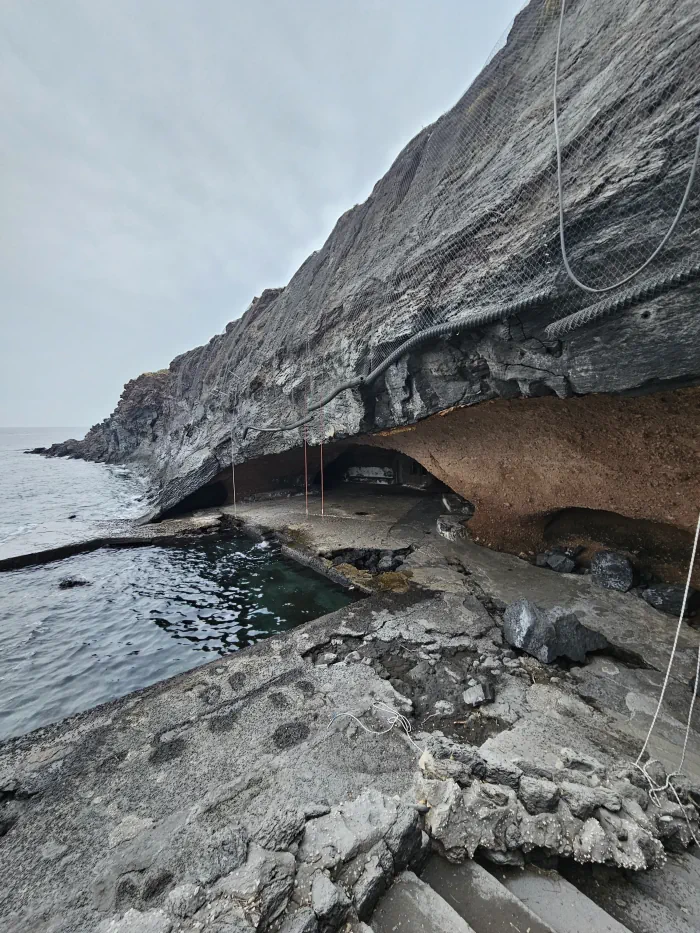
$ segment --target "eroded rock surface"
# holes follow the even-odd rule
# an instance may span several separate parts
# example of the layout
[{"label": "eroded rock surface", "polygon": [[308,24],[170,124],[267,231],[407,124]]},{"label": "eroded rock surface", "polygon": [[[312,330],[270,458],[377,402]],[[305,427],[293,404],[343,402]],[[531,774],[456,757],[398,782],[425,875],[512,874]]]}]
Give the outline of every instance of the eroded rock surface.
[{"label": "eroded rock surface", "polygon": [[[670,390],[698,382],[698,283],[665,292],[661,284],[676,270],[697,264],[698,195],[693,195],[672,244],[623,294],[637,297],[633,307],[555,341],[546,337],[545,326],[588,300],[565,278],[559,257],[551,99],[552,75],[557,27],[556,5],[533,1],[517,18],[507,42],[453,109],[411,141],[365,202],[342,215],[323,248],[309,257],[286,287],[266,290],[243,315],[205,345],[175,358],[167,371],[145,374],[127,384],[116,411],[83,440],[55,446],[50,453],[138,465],[149,474],[157,511],[173,506],[230,467],[232,432],[238,464],[301,447],[301,431],[261,435],[247,426],[284,422],[304,415],[309,382],[319,391],[367,369],[370,361],[419,328],[426,312],[440,320],[550,294],[512,318],[425,345],[393,365],[376,387],[344,393],[325,413],[326,441],[394,430],[455,406],[502,405],[484,418],[451,418],[416,436],[387,436],[381,442],[409,453],[475,505],[474,532],[504,547],[527,533],[517,526],[560,507],[600,508],[692,528],[700,478],[687,449],[697,435],[696,396],[675,396]],[[693,1],[613,0],[569,11],[562,47],[567,223],[575,230],[574,263],[583,276],[626,268],[631,255],[649,256],[680,200],[696,133],[698,19]],[[624,399],[621,395],[657,388],[652,398]],[[312,421],[308,440],[317,445],[321,427]],[[639,55],[645,66],[645,82],[636,81]],[[468,130],[477,119],[479,142]]]}]

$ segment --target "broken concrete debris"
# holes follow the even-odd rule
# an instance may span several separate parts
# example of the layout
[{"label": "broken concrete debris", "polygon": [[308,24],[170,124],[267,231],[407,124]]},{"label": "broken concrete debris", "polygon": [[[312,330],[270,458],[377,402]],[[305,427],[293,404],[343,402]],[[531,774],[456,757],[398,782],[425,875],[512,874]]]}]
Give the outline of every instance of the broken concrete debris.
[{"label": "broken concrete debris", "polygon": [[563,608],[557,607],[547,610],[541,608],[526,599],[520,599],[510,604],[505,612],[503,626],[503,636],[508,643],[526,652],[547,665],[559,657],[564,657],[581,662],[585,660],[587,652],[608,648],[607,638],[583,625],[574,614]]},{"label": "broken concrete debris", "polygon": [[468,688],[463,694],[463,699],[466,706],[473,707],[477,707],[487,703],[493,702],[495,698],[495,690],[493,684],[488,681],[482,681]]},{"label": "broken concrete debris", "polygon": [[423,776],[418,788],[432,806],[426,817],[426,827],[438,851],[451,861],[458,862],[474,856],[477,850],[501,863],[516,862],[536,848],[583,862],[602,862],[636,870],[660,865],[665,861],[664,846],[670,838],[678,837],[678,843],[690,842],[699,814],[688,798],[682,807],[665,797],[661,808],[646,806],[648,799],[633,781],[633,775],[624,769],[612,772],[596,761],[596,772],[586,775],[563,766],[551,772],[551,779],[526,775],[509,761],[502,761],[504,781],[497,782],[498,762],[486,758],[479,749],[463,747],[455,754],[455,743],[434,732],[419,763]]}]

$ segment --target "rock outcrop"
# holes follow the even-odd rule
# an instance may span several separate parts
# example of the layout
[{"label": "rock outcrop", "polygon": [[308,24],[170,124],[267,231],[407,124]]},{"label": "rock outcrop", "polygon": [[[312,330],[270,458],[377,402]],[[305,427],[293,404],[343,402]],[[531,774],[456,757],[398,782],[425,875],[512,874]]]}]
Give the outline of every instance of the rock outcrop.
[{"label": "rock outcrop", "polygon": [[[578,460],[620,426],[639,438],[639,425],[614,420],[596,425],[596,408],[575,407],[584,396],[645,394],[663,388],[684,434],[685,458],[655,442],[664,422],[655,401],[649,409],[648,447],[663,489],[678,481],[694,496],[672,494],[661,505],[645,472],[614,464],[619,450],[609,451],[598,483],[545,479],[546,493],[510,512],[517,519],[566,507],[605,508],[686,528],[695,520],[683,503],[698,498],[697,425],[686,418],[687,394],[678,401],[673,390],[700,382],[700,284],[692,279],[700,264],[700,200],[696,189],[672,241],[642,275],[618,292],[630,307],[557,339],[546,336],[545,327],[589,301],[563,274],[559,249],[551,97],[558,4],[534,0],[517,18],[506,43],[454,108],[409,143],[366,201],[341,216],[323,248],[309,257],[285,288],[266,290],[222,335],[174,360],[167,371],[144,375],[128,384],[115,412],[80,441],[55,446],[49,453],[140,464],[152,478],[155,509],[163,513],[230,466],[233,446],[237,464],[300,447],[303,432],[258,433],[247,426],[283,423],[303,416],[311,385],[315,393],[359,374],[430,320],[460,319],[465,313],[529,301],[527,309],[507,319],[426,343],[397,361],[374,386],[345,392],[325,411],[325,440],[388,432],[457,406],[524,403],[547,402],[549,415],[568,426],[556,452]],[[697,130],[700,75],[694,65],[700,30],[695,1],[612,0],[606,4],[572,4],[565,21],[560,94],[564,142],[566,212],[572,258],[579,273],[602,284],[620,277],[633,258],[649,256],[668,227],[685,187]],[[490,493],[473,489],[463,468],[456,465],[440,477],[476,505],[475,534]],[[544,468],[515,443],[508,467],[513,473],[528,469],[534,481]],[[449,435],[446,419],[443,433],[456,449],[470,441],[469,435]],[[320,421],[309,424],[310,443],[320,440]],[[647,418],[644,398],[636,400],[635,418]],[[687,273],[682,287],[669,289],[678,270]],[[415,457],[439,476],[427,452]],[[502,502],[496,525],[509,516]],[[576,428],[579,413],[584,413],[585,431]],[[492,424],[499,423],[500,409],[492,408]],[[492,526],[491,540],[505,544]]]}]

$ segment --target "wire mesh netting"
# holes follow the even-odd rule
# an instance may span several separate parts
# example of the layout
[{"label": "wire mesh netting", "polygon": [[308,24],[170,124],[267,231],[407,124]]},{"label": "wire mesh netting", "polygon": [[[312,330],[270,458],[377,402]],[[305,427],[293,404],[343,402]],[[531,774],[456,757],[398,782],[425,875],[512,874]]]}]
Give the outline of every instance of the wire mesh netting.
[{"label": "wire mesh netting", "polygon": [[[700,30],[697,0],[567,0],[532,0],[518,15],[488,63],[459,102],[407,146],[364,204],[342,216],[324,248],[307,260],[287,288],[274,298],[274,326],[266,329],[264,342],[252,348],[243,341],[232,342],[226,360],[208,376],[227,399],[234,419],[240,393],[250,390],[236,379],[244,354],[250,371],[250,353],[257,354],[263,382],[271,367],[289,371],[277,421],[245,426],[245,430],[297,430],[328,396],[326,422],[332,421],[343,390],[365,383],[390,360],[395,362],[407,340],[419,341],[430,327],[465,330],[505,318],[528,307],[548,306],[552,315],[543,337],[554,340],[659,290],[700,274],[700,203],[692,178],[700,143]],[[555,134],[555,112],[558,117],[559,151]]]}]

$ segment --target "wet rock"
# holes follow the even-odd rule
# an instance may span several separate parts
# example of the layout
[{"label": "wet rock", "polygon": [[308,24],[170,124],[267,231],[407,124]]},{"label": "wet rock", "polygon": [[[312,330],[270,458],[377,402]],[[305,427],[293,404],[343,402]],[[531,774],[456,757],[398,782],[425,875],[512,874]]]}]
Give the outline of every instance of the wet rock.
[{"label": "wet rock", "polygon": [[405,868],[412,865],[421,847],[421,830],[419,813],[414,809],[409,807],[402,807],[399,811],[395,821],[384,836],[384,840],[393,858],[395,872],[401,871]]},{"label": "wet rock", "polygon": [[452,514],[438,516],[437,522],[437,530],[440,535],[450,541],[457,541],[467,537],[467,531],[464,519]]},{"label": "wet rock", "polygon": [[69,589],[79,587],[87,586],[91,585],[91,581],[78,576],[71,576],[69,577],[65,577],[60,580],[58,584],[58,589]]},{"label": "wet rock", "polygon": [[316,933],[318,926],[316,916],[311,908],[303,907],[286,920],[278,933]]},{"label": "wet rock", "polygon": [[470,707],[477,707],[494,701],[495,697],[495,690],[492,684],[487,680],[465,690],[463,694],[463,700],[465,704]]},{"label": "wet rock", "polygon": [[282,851],[287,850],[300,839],[305,827],[305,815],[295,808],[286,808],[286,809],[270,811],[252,837],[261,847],[274,851]]},{"label": "wet rock", "polygon": [[548,610],[541,609],[526,599],[521,599],[509,605],[504,615],[503,636],[508,643],[525,651],[543,663],[550,663],[558,657],[566,657],[572,660],[582,662],[588,652],[602,649],[608,646],[607,640],[601,635],[585,627],[573,613],[559,607]]},{"label": "wet rock", "polygon": [[[681,612],[685,588],[679,585],[666,584],[650,586],[642,591],[642,596],[646,602],[654,608],[666,614],[678,617]],[[700,594],[690,587],[686,609],[686,614],[692,614],[696,612],[700,603]]]},{"label": "wet rock", "polygon": [[318,872],[314,877],[311,888],[311,905],[318,922],[321,931],[336,931],[342,924],[348,915],[351,905],[347,895],[322,872]]},{"label": "wet rock", "polygon": [[353,899],[358,916],[362,920],[369,919],[379,899],[389,886],[394,872],[394,864],[390,850],[384,841],[380,841],[369,853],[361,875],[353,888]]},{"label": "wet rock", "polygon": [[292,892],[295,872],[295,859],[289,852],[270,852],[251,842],[247,861],[241,867],[218,882],[215,890],[217,894],[223,894],[239,906],[246,918],[256,930],[267,930],[281,915],[288,903]]},{"label": "wet rock", "polygon": [[560,796],[559,787],[551,781],[543,779],[524,775],[519,782],[518,796],[529,813],[533,815],[538,813],[547,812],[555,810]]},{"label": "wet rock", "polygon": [[187,883],[179,885],[169,892],[164,905],[165,910],[171,917],[182,919],[192,916],[205,902],[205,895],[203,889],[198,885]]},{"label": "wet rock", "polygon": [[631,563],[624,555],[611,551],[601,550],[596,553],[591,562],[591,573],[592,581],[597,585],[609,589],[626,592],[634,585],[634,569]]}]

